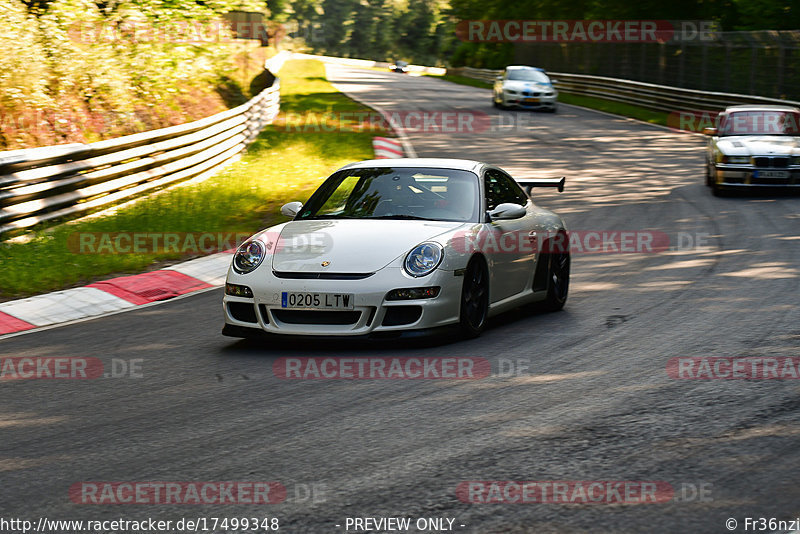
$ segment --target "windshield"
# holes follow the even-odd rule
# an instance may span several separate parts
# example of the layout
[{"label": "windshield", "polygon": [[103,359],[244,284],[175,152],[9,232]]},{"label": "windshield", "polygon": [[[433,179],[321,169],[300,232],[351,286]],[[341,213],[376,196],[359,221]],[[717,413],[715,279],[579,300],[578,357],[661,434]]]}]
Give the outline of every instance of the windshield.
[{"label": "windshield", "polygon": [[529,81],[549,84],[550,82],[549,78],[543,72],[531,69],[515,69],[507,71],[507,80],[520,81]]},{"label": "windshield", "polygon": [[722,117],[719,126],[719,132],[722,136],[745,135],[800,135],[800,114],[795,112],[763,110],[761,111],[746,111],[734,112]]},{"label": "windshield", "polygon": [[477,176],[472,172],[460,170],[421,168],[364,168],[340,171],[328,178],[312,196],[297,216],[297,220],[322,219],[412,219],[467,222],[478,220],[479,204],[479,186]]}]

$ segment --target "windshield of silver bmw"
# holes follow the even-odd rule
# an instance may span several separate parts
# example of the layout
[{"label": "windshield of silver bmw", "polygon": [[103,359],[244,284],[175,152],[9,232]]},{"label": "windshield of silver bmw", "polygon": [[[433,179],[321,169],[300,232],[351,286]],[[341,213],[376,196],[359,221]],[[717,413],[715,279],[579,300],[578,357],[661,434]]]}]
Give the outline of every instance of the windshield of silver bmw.
[{"label": "windshield of silver bmw", "polygon": [[361,168],[339,171],[328,178],[312,196],[297,216],[296,220],[321,219],[394,219],[452,221],[465,222],[478,220],[479,208],[479,182],[476,174],[462,170],[430,168],[404,168],[381,167],[377,168]]},{"label": "windshield of silver bmw", "polygon": [[550,82],[549,78],[541,71],[523,69],[525,70],[510,70],[507,74],[507,80],[516,81],[525,81],[549,84]]},{"label": "windshield of silver bmw", "polygon": [[756,110],[752,111],[740,111],[731,113],[721,118],[719,128],[719,134],[723,136],[748,135],[788,135],[795,136],[800,135],[800,114],[795,112],[771,110]]}]

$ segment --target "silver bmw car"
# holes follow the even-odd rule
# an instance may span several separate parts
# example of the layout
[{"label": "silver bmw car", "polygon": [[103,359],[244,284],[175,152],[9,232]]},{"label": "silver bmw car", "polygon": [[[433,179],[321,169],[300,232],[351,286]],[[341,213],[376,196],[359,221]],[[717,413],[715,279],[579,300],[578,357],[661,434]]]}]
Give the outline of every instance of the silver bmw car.
[{"label": "silver bmw car", "polygon": [[527,66],[517,66],[507,66],[502,76],[498,76],[494,84],[492,102],[495,107],[504,108],[513,107],[527,109],[539,109],[556,113],[558,93],[553,86],[553,83],[543,69]]}]

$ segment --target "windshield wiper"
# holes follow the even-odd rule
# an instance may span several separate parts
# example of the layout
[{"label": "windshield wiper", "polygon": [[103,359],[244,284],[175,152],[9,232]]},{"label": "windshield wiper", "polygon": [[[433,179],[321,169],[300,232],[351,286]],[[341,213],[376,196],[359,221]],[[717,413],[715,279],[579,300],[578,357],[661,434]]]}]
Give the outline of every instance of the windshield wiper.
[{"label": "windshield wiper", "polygon": [[343,215],[316,215],[312,216],[305,217],[298,220],[317,220],[338,219],[356,219],[360,217],[347,216]]},{"label": "windshield wiper", "polygon": [[401,215],[388,215],[373,217],[365,217],[368,219],[386,219],[407,220],[431,220],[431,219],[423,217],[411,215]]}]

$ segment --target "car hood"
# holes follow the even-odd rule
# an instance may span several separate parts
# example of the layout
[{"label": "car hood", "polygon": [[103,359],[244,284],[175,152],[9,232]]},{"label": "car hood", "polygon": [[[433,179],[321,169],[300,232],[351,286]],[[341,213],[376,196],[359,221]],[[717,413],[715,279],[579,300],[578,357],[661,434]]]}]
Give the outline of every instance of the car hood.
[{"label": "car hood", "polygon": [[731,136],[721,137],[718,142],[719,149],[728,155],[800,155],[800,137],[765,135],[762,136],[751,135],[747,136]]},{"label": "car hood", "polygon": [[408,252],[418,244],[461,227],[466,223],[452,222],[398,220],[322,220],[292,221],[282,226],[272,257],[272,267],[275,271],[298,272],[354,273],[369,273],[377,271]]},{"label": "car hood", "polygon": [[511,80],[513,81],[505,81],[503,86],[505,90],[524,91],[552,91],[554,90],[551,84],[523,81]]}]

